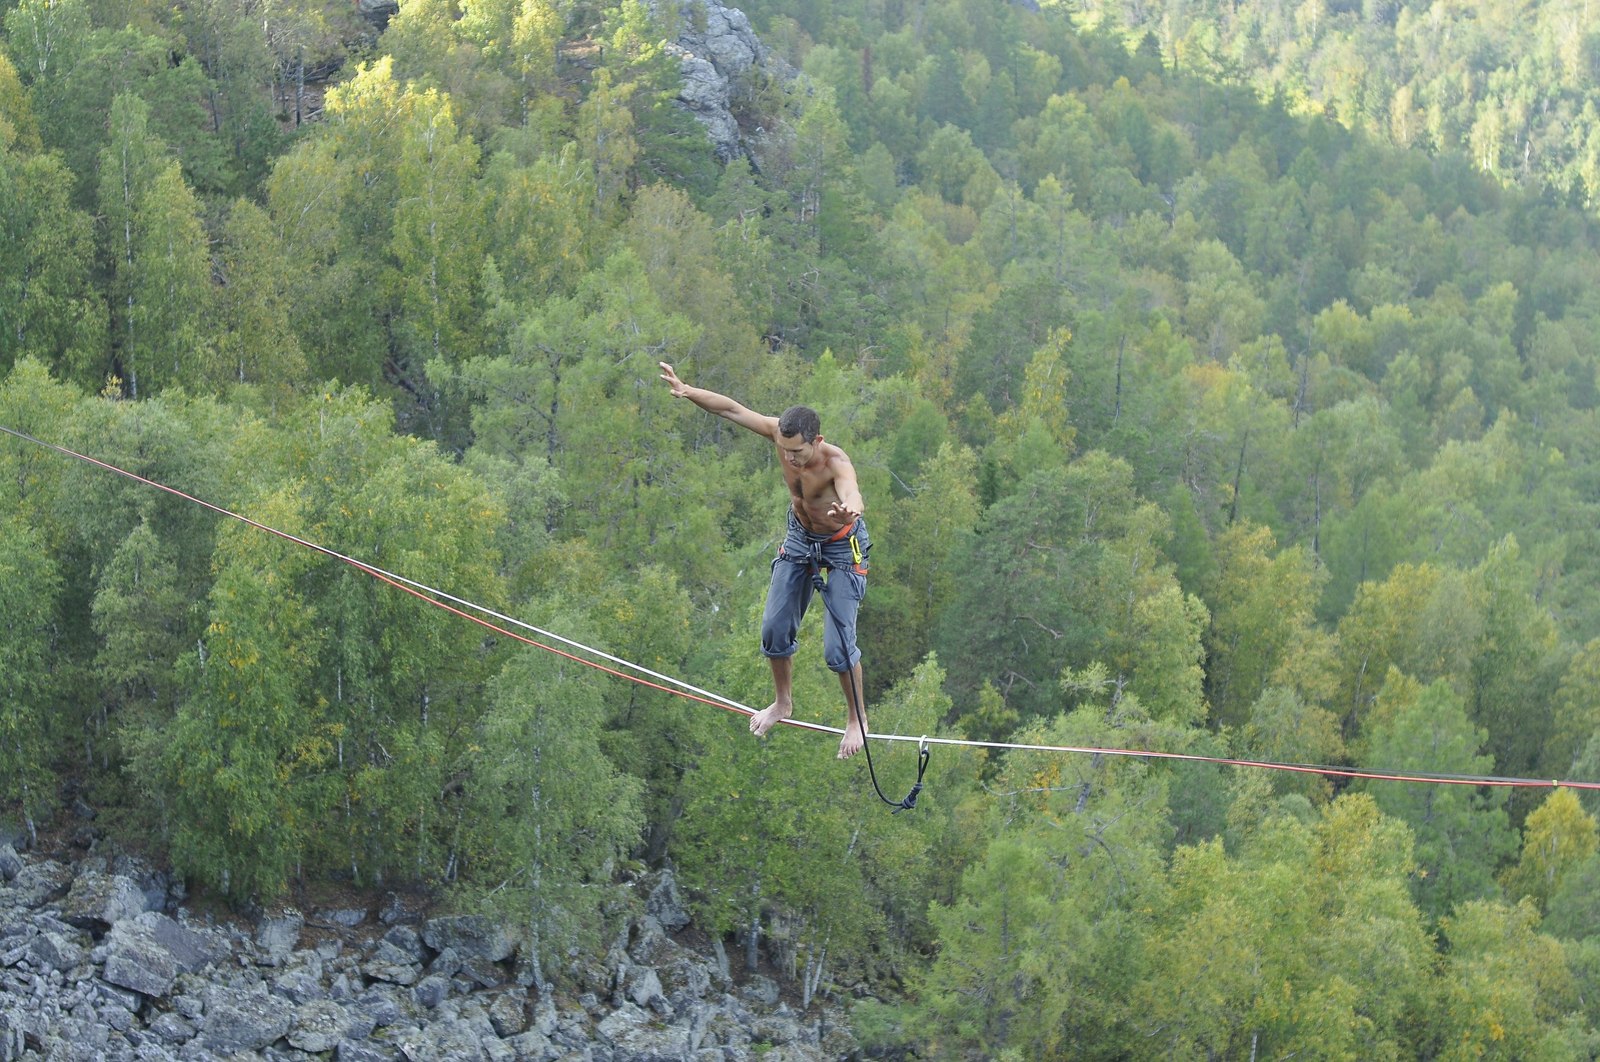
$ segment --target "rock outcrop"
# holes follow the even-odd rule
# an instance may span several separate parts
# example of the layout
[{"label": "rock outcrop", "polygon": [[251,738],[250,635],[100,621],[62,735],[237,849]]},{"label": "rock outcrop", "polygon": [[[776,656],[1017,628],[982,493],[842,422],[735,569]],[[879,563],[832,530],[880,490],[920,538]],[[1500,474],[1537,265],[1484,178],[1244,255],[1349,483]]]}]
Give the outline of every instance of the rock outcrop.
[{"label": "rock outcrop", "polygon": [[673,939],[690,921],[668,871],[639,882],[644,911],[611,947],[605,962],[582,967],[572,997],[538,993],[517,933],[491,920],[472,917],[426,917],[394,902],[373,911],[357,908],[263,913],[252,923],[213,923],[195,918],[182,904],[182,891],[138,861],[90,858],[77,865],[20,855],[0,843],[0,1062],[211,1062],[246,1059],[376,1062],[438,1060],[477,1062],[743,1062],[759,1058],[786,1062],[850,1058],[858,1051],[841,1011],[825,1006],[799,1016],[778,1000],[777,985],[759,975],[737,985],[711,958],[696,954]]},{"label": "rock outcrop", "polygon": [[734,113],[736,98],[753,77],[764,76],[787,82],[795,77],[794,71],[760,42],[743,10],[725,5],[719,0],[650,0],[653,12],[667,5],[676,9],[677,37],[666,45],[680,60],[683,83],[676,102],[704,126],[720,163],[748,154],[743,135]]},{"label": "rock outcrop", "polygon": [[355,0],[356,13],[380,33],[386,27],[389,21],[399,10],[398,0]]},{"label": "rock outcrop", "polygon": [[[794,69],[763,46],[743,11],[716,0],[646,0],[653,14],[668,8],[678,34],[664,45],[679,61],[683,81],[675,102],[704,126],[713,152],[720,163],[752,154],[736,117],[737,101],[755,77],[770,77],[787,84],[796,77]],[[356,12],[375,35],[380,34],[399,10],[398,0],[356,0]]]}]

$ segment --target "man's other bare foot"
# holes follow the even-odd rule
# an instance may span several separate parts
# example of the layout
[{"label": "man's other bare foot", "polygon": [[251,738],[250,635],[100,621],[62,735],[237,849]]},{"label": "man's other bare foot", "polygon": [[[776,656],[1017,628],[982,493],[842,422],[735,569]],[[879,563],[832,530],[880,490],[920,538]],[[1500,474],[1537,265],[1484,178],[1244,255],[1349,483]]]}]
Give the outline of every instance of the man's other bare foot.
[{"label": "man's other bare foot", "polygon": [[864,740],[863,733],[858,721],[853,718],[847,726],[839,747],[837,758],[842,760],[850,758],[864,747]]},{"label": "man's other bare foot", "polygon": [[790,716],[792,712],[792,703],[785,703],[776,701],[765,709],[753,715],[749,727],[751,733],[759,737],[765,736],[773,727]]}]

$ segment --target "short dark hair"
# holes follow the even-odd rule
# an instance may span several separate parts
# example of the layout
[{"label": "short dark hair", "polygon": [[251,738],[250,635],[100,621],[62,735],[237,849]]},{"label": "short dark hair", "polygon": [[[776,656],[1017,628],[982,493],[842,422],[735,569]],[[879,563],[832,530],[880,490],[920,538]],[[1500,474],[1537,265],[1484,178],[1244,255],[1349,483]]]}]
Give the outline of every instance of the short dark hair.
[{"label": "short dark hair", "polygon": [[820,417],[816,411],[803,405],[796,405],[787,409],[780,415],[778,427],[780,435],[788,437],[799,436],[807,443],[814,442],[820,432]]}]

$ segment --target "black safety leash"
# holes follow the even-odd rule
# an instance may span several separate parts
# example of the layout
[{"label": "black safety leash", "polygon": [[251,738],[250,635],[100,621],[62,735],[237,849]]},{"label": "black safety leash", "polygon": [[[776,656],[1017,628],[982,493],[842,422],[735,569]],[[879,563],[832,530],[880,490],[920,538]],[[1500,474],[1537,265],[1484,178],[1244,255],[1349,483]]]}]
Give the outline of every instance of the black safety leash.
[{"label": "black safety leash", "polygon": [[[865,713],[857,707],[865,699],[855,682],[854,665],[850,664],[845,671],[851,690],[850,711],[861,726],[863,744],[873,788],[881,801],[892,808],[894,813],[915,808],[918,796],[924,785],[923,779],[929,758],[929,747],[925,740],[920,743],[917,779],[907,796],[899,802],[891,801],[883,792],[876,777]],[[824,607],[837,632],[842,648],[845,642],[843,625],[832,609],[818,559],[819,546],[813,545],[810,560],[813,587],[822,597]],[[847,649],[845,662],[849,663]]]}]

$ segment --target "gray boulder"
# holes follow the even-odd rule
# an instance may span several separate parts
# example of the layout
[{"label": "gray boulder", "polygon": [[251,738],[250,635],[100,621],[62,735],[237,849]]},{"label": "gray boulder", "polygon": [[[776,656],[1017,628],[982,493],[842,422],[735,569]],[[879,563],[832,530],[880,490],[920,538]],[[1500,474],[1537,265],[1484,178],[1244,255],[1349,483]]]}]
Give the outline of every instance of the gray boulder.
[{"label": "gray boulder", "polygon": [[405,1038],[402,1043],[402,1057],[419,1060],[448,1059],[452,1062],[486,1062],[490,1058],[477,1030],[470,1024],[457,1020],[447,1020],[432,1023]]},{"label": "gray boulder", "polygon": [[752,1006],[771,1007],[778,1003],[780,996],[780,989],[776,982],[762,975],[753,975],[740,991],[740,998]]},{"label": "gray boulder", "polygon": [[689,1053],[690,1029],[682,1025],[660,1026],[651,1013],[629,1004],[603,1018],[596,1026],[598,1036],[613,1048],[615,1056],[641,1062],[665,1062],[686,1057]]},{"label": "gray boulder", "polygon": [[759,1041],[776,1045],[794,1044],[803,1041],[804,1035],[800,1025],[785,1007],[779,1007],[777,1011],[758,1019],[753,1028],[753,1035]]},{"label": "gray boulder", "polygon": [[392,1062],[401,1056],[392,1048],[362,1041],[344,1041],[337,1045],[334,1055],[338,1062]]},{"label": "gray boulder", "polygon": [[56,901],[66,895],[72,881],[72,869],[52,860],[42,860],[38,862],[28,864],[18,871],[9,883],[10,899],[20,907],[37,908]]},{"label": "gray boulder", "polygon": [[294,1009],[287,1038],[291,1046],[311,1054],[318,1054],[334,1050],[342,1043],[365,1041],[374,1032],[375,1022],[371,1015],[354,1008],[345,1008],[324,999],[304,1004]]},{"label": "gray boulder", "polygon": [[363,971],[369,980],[382,981],[399,985],[413,985],[422,977],[421,965],[408,953],[386,939],[379,942],[371,958],[363,967]]},{"label": "gray boulder", "polygon": [[44,969],[67,973],[85,961],[87,952],[79,943],[64,934],[46,929],[34,936],[30,943],[30,953],[35,962]]},{"label": "gray boulder", "polygon": [[512,1048],[518,1062],[542,1062],[559,1057],[559,1053],[547,1036],[535,1029],[506,1038],[506,1043]]},{"label": "gray boulder", "polygon": [[666,997],[658,974],[653,968],[636,966],[628,969],[622,989],[627,999],[637,1006],[651,1010],[660,1018],[670,1021],[673,1016],[673,1009]]},{"label": "gray boulder", "polygon": [[704,127],[719,161],[726,162],[738,155],[740,148],[740,129],[731,109],[731,89],[729,81],[710,61],[678,47],[668,46],[678,56],[682,81],[676,101]]},{"label": "gray boulder", "polygon": [[274,915],[263,916],[256,926],[255,943],[262,950],[264,961],[270,965],[281,965],[298,943],[306,920],[300,912],[291,908]]},{"label": "gray boulder", "polygon": [[496,996],[488,1005],[487,1014],[496,1035],[502,1038],[509,1038],[520,1034],[528,1028],[528,994],[525,989],[514,988]]},{"label": "gray boulder", "polygon": [[508,927],[480,916],[451,916],[433,919],[425,923],[421,935],[423,941],[438,953],[452,948],[463,961],[475,959],[490,962],[499,962],[511,957],[515,948],[515,941]]},{"label": "gray boulder", "polygon": [[231,952],[227,942],[212,932],[183,925],[160,913],[148,911],[115,923],[106,937],[103,979],[109,983],[153,997],[165,996],[180,973],[193,973],[226,957]]},{"label": "gray boulder", "polygon": [[397,925],[388,931],[382,939],[381,944],[387,944],[405,954],[405,962],[423,963],[427,956],[427,950],[416,930],[404,925]]},{"label": "gray boulder", "polygon": [[221,991],[208,1006],[200,1025],[198,1043],[207,1050],[225,1056],[239,1052],[259,1051],[287,1035],[291,1026],[291,1014],[280,999],[271,998],[264,991],[253,995]]},{"label": "gray boulder", "polygon": [[0,882],[8,883],[14,880],[24,867],[24,863],[10,843],[0,844]]},{"label": "gray boulder", "polygon": [[400,1021],[404,1013],[404,1009],[393,990],[375,986],[367,991],[354,1005],[358,1009],[373,1020],[375,1026],[380,1027],[394,1025]]},{"label": "gray boulder", "polygon": [[[395,1060],[484,1060],[484,1062],[783,1062],[859,1056],[860,1049],[845,1027],[846,1014],[828,1010],[820,1023],[776,1003],[777,985],[759,977],[735,995],[732,982],[702,956],[670,937],[661,919],[676,923],[680,905],[669,875],[643,879],[652,912],[621,928],[605,957],[579,951],[563,964],[583,994],[559,1007],[554,996],[507,985],[518,930],[473,917],[427,921],[420,934],[409,926],[389,924],[386,938],[369,945],[342,931],[300,947],[300,917],[293,911],[246,926],[226,919],[216,927],[189,921],[165,908],[177,887],[121,858],[108,866],[102,858],[69,867],[43,860],[15,871],[12,884],[0,885],[0,1062],[395,1062]],[[366,979],[382,968],[406,985]],[[181,918],[142,908],[155,902]],[[341,924],[319,912],[319,928]]]},{"label": "gray boulder", "polygon": [[495,989],[506,985],[507,979],[499,965],[481,958],[470,958],[462,961],[453,975],[456,980],[469,984],[473,988]]},{"label": "gray boulder", "polygon": [[681,930],[690,924],[691,918],[679,894],[674,876],[670,870],[665,870],[660,873],[658,880],[647,896],[645,908],[647,914],[653,917],[665,929],[671,931]]},{"label": "gray boulder", "polygon": [[196,1034],[195,1026],[177,1013],[168,1012],[160,1015],[150,1023],[148,1030],[151,1035],[165,1043],[175,1045],[185,1043],[193,1039]]},{"label": "gray boulder", "polygon": [[176,961],[168,951],[156,943],[151,935],[140,933],[127,933],[111,943],[103,968],[102,976],[108,983],[152,997],[163,997],[171,988],[179,971]]},{"label": "gray boulder", "polygon": [[271,990],[297,1004],[303,1004],[328,998],[331,994],[330,990],[324,986],[322,977],[315,964],[307,964],[290,969],[272,981]]},{"label": "gray boulder", "polygon": [[356,0],[355,7],[356,12],[376,29],[380,31],[386,27],[388,22],[399,10],[398,0]]},{"label": "gray boulder", "polygon": [[421,980],[413,990],[413,998],[419,1007],[429,1010],[435,1009],[449,996],[450,984],[448,978],[437,975],[429,975]]},{"label": "gray boulder", "polygon": [[25,1038],[26,1028],[20,1011],[5,1007],[0,1007],[0,1062],[14,1062],[21,1059],[26,1048]]},{"label": "gray boulder", "polygon": [[97,933],[124,919],[134,917],[150,909],[148,899],[143,889],[129,877],[90,870],[79,872],[60,906],[63,921]]},{"label": "gray boulder", "polygon": [[355,908],[339,908],[335,909],[320,909],[315,912],[315,920],[328,925],[334,925],[349,929],[362,925],[366,920],[369,914],[366,910]]}]

